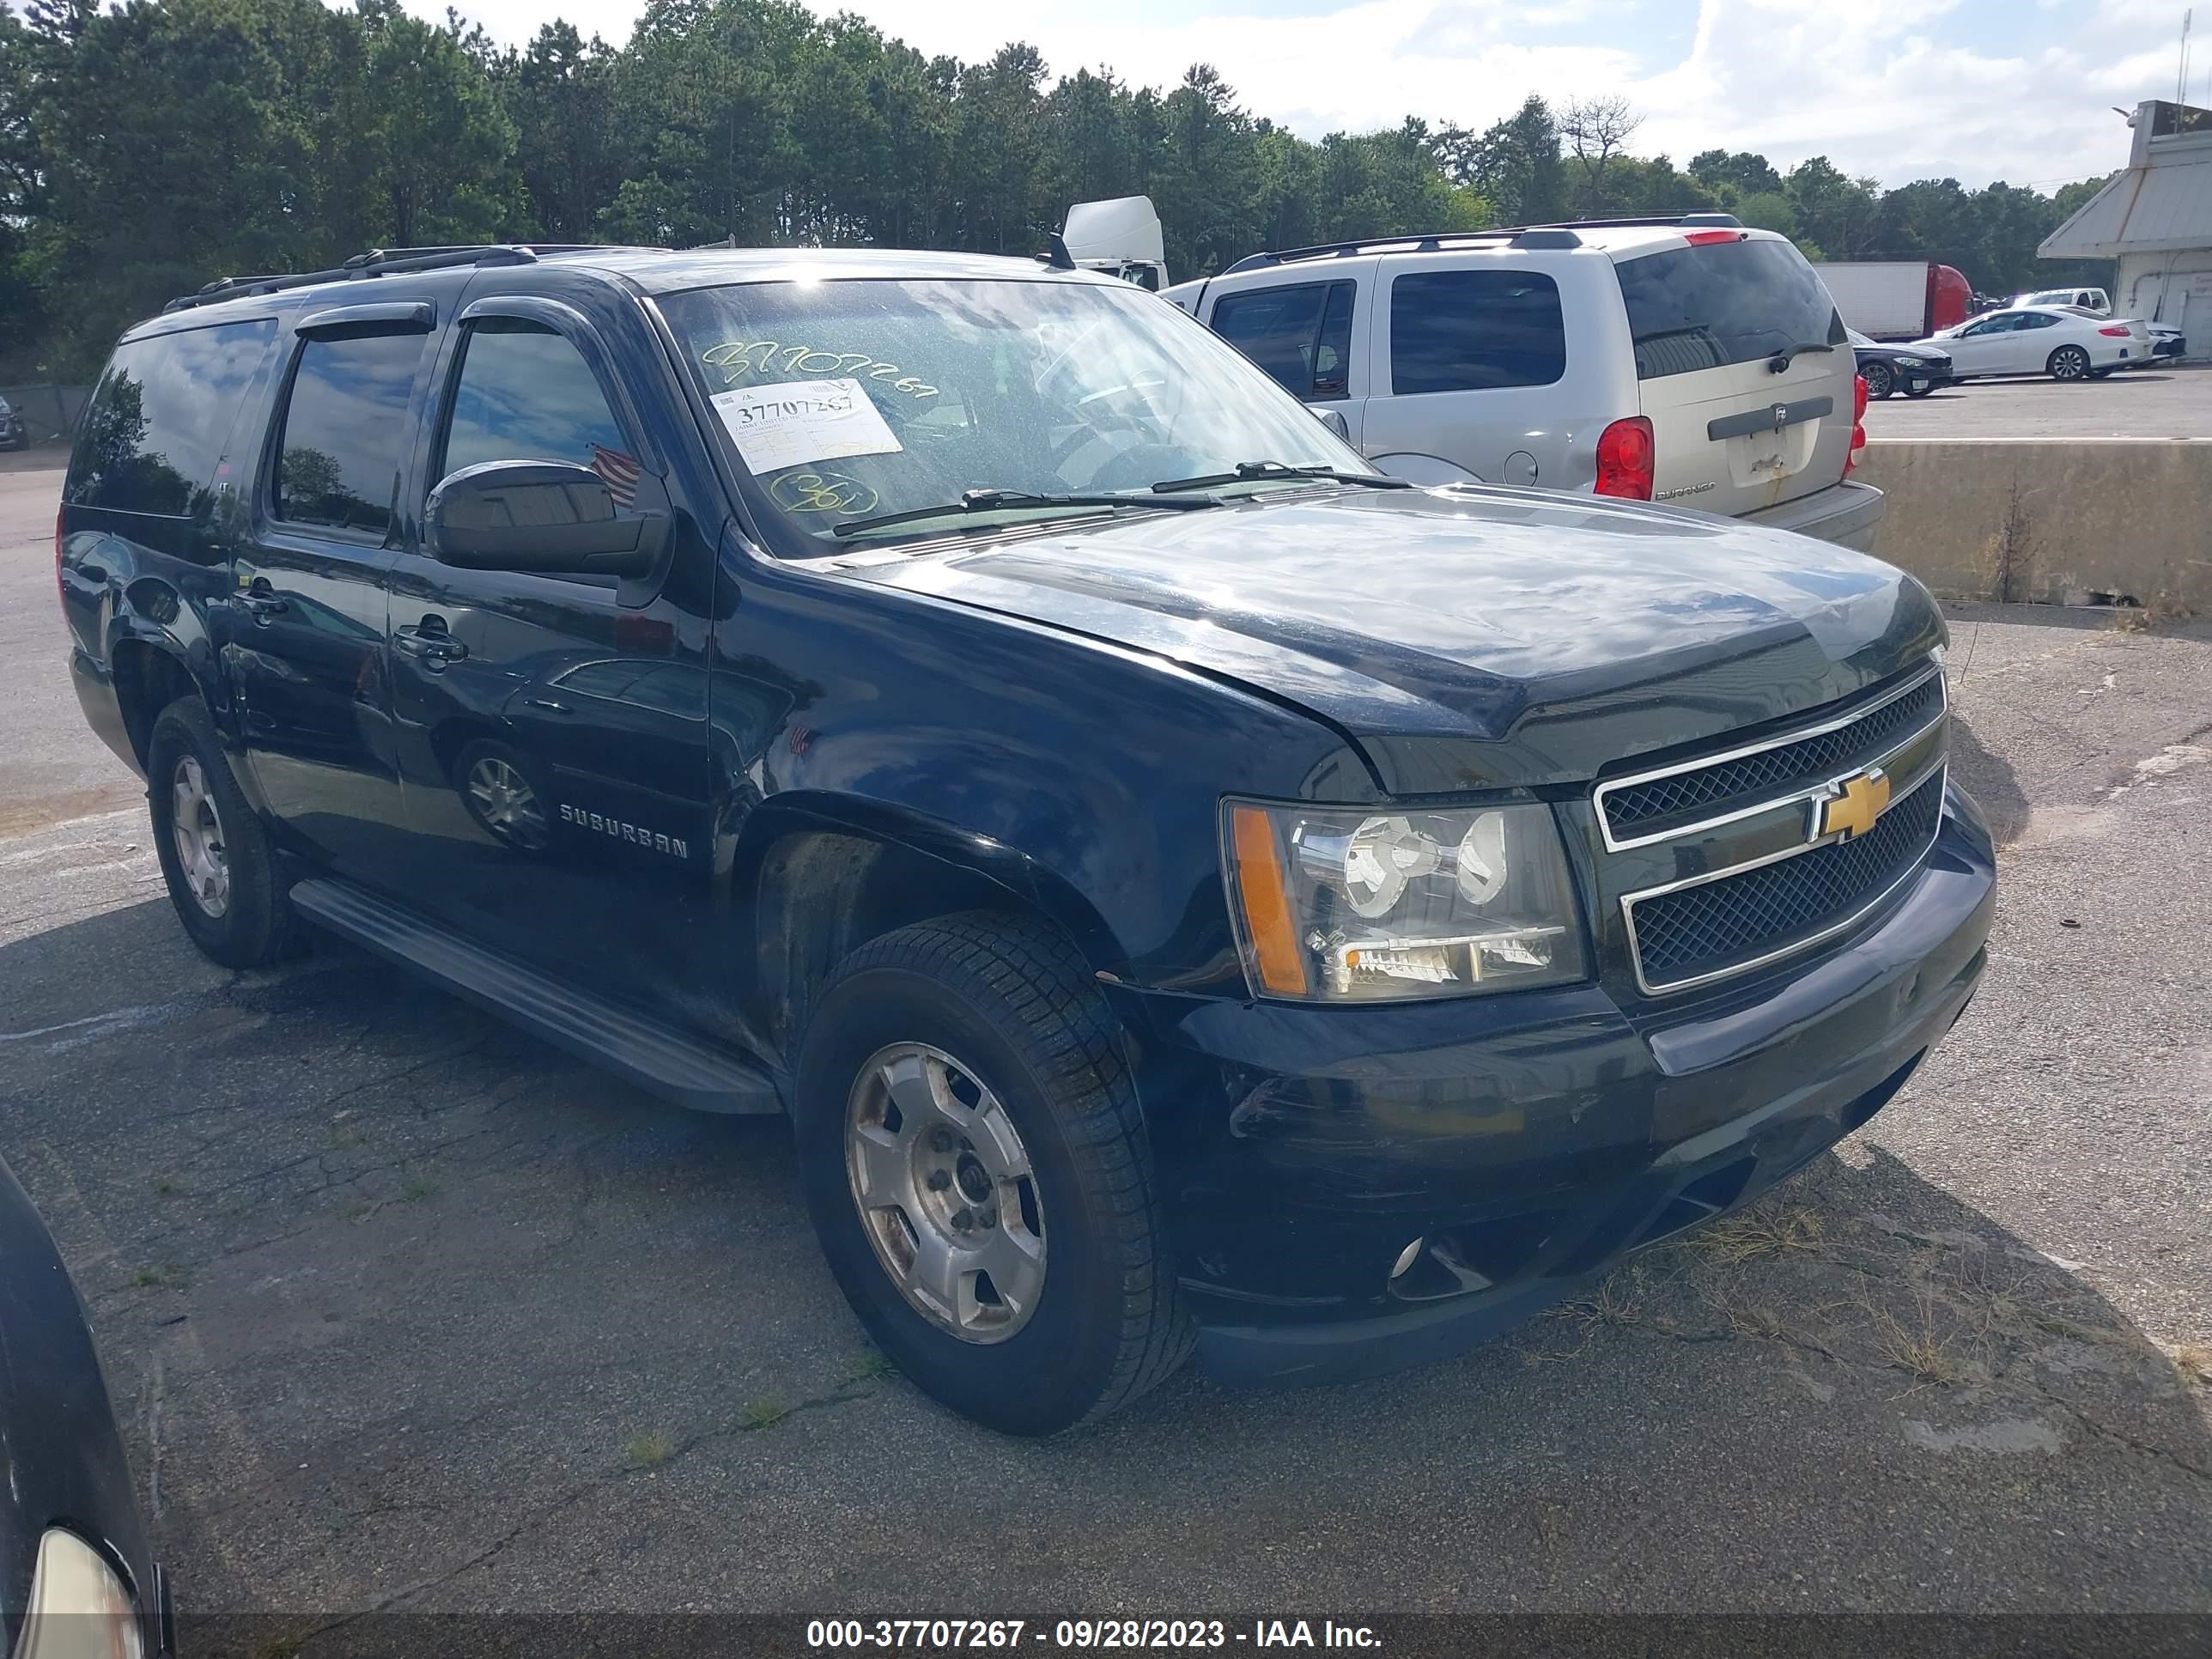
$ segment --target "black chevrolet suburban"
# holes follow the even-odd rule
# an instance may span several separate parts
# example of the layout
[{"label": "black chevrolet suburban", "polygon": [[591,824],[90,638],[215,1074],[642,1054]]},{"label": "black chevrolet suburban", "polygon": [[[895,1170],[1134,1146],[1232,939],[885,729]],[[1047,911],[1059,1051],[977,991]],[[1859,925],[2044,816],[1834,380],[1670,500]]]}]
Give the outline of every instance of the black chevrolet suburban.
[{"label": "black chevrolet suburban", "polygon": [[1473,484],[1420,490],[1384,476],[1227,344],[1152,295],[1045,262],[911,252],[494,247],[384,252],[335,270],[219,283],[123,337],[82,423],[55,538],[74,678],[90,723],[148,781],[156,844],[183,927],[221,963],[268,964],[319,928],[384,955],[646,1088],[702,1110],[789,1115],[807,1200],[836,1276],[872,1339],[927,1391],[1002,1431],[1054,1431],[1126,1404],[1190,1355],[1227,1379],[1337,1379],[1448,1352],[1571,1293],[1626,1254],[1745,1204],[1873,1115],[1960,1015],[1983,969],[1994,881],[1989,832],[1948,776],[1943,622],[1917,581],[1838,546],[1677,509]]}]

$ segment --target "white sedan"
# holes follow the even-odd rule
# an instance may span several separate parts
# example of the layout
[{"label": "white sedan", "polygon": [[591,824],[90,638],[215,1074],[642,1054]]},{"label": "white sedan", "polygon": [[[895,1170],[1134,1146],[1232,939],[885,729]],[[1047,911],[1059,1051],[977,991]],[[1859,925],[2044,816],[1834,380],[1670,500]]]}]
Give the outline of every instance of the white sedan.
[{"label": "white sedan", "polygon": [[2096,318],[2066,306],[2021,306],[1987,312],[1920,343],[1951,356],[1955,380],[2000,374],[2047,374],[2059,380],[2075,381],[2103,377],[2122,368],[2134,366],[2151,356],[2151,341],[2146,325],[2139,319]]}]

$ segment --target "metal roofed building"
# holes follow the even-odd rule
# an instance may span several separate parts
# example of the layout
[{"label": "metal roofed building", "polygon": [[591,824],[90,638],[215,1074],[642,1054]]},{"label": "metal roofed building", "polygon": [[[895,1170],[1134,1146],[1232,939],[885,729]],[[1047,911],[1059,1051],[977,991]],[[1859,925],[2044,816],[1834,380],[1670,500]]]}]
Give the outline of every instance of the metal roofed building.
[{"label": "metal roofed building", "polygon": [[2118,266],[2112,298],[2116,313],[2172,325],[2185,331],[2190,357],[2212,356],[2212,111],[2167,100],[2142,102],[2130,119],[2132,145],[2128,167],[2040,243],[2038,255],[2048,258],[2114,258]]}]

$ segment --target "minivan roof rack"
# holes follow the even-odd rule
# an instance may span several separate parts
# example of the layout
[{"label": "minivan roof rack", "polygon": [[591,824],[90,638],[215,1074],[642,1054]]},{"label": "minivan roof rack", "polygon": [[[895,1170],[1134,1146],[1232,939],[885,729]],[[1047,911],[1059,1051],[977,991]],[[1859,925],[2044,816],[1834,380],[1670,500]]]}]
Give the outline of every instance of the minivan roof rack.
[{"label": "minivan roof rack", "polygon": [[251,295],[264,295],[299,288],[365,278],[462,266],[531,264],[545,254],[586,251],[597,245],[541,243],[455,245],[369,250],[348,258],[342,265],[326,270],[221,278],[191,294],[173,299],[162,307],[165,314]]},{"label": "minivan roof rack", "polygon": [[1352,257],[1374,249],[1401,249],[1423,252],[1437,251],[1444,246],[1503,242],[1526,247],[1566,248],[1582,245],[1577,231],[1604,228],[1700,227],[1740,228],[1740,222],[1734,215],[1717,212],[1692,212],[1671,215],[1593,219],[1492,228],[1485,229],[1367,237],[1250,254],[1227,267],[1220,275],[1310,259]]}]

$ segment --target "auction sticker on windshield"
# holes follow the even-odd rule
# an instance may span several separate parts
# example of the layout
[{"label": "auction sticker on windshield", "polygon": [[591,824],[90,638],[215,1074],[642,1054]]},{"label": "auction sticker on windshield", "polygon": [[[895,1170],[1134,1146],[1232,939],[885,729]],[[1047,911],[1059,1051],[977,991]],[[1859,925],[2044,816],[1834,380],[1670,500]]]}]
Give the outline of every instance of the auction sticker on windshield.
[{"label": "auction sticker on windshield", "polygon": [[757,474],[844,457],[898,453],[902,447],[858,379],[844,378],[738,387],[713,394],[712,402],[748,466]]}]

